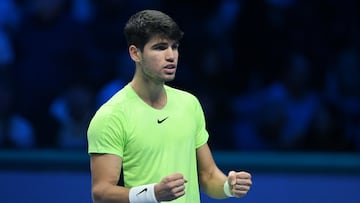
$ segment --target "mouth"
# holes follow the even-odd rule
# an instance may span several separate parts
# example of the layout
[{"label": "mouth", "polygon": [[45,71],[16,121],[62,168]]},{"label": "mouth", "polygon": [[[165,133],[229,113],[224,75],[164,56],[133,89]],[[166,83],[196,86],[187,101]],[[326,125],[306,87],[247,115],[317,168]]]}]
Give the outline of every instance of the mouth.
[{"label": "mouth", "polygon": [[164,68],[165,73],[168,74],[172,75],[175,74],[176,70],[176,65],[172,64],[168,64],[170,65],[166,65]]},{"label": "mouth", "polygon": [[177,67],[173,64],[168,64],[170,65],[166,65],[165,68],[166,69],[175,69]]}]

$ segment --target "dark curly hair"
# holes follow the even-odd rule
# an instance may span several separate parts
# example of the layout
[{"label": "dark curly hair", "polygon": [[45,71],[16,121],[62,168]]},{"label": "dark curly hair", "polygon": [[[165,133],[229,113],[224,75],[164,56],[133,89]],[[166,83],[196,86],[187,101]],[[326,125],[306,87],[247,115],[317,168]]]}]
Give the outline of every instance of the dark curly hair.
[{"label": "dark curly hair", "polygon": [[162,12],[155,10],[144,10],[133,14],[127,22],[124,29],[124,33],[128,46],[134,45],[142,51],[146,43],[152,38],[156,36],[167,39],[178,41],[183,37],[183,33],[180,29],[176,22],[169,16]]}]

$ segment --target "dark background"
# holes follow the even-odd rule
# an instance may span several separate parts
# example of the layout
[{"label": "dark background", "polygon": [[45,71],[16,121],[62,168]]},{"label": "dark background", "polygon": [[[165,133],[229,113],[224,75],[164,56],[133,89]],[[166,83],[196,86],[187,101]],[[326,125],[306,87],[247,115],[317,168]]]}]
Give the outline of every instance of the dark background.
[{"label": "dark background", "polygon": [[259,151],[267,150],[284,151],[335,151],[358,152],[360,148],[360,117],[359,42],[360,30],[358,1],[352,0],[337,1],[331,0],[308,1],[286,0],[213,0],[204,2],[188,1],[164,1],[160,0],[146,1],[88,0],[6,0],[0,2],[0,147],[18,149],[73,149],[86,150],[86,131],[90,118],[102,103],[131,79],[134,67],[128,55],[122,31],[126,21],[131,14],[142,9],[159,9],[173,17],[186,34],[181,42],[179,68],[176,80],[170,84],[193,93],[199,97],[206,115],[208,129],[211,135],[209,143],[212,148],[222,150]]},{"label": "dark background", "polygon": [[[246,170],[252,173],[254,184],[244,202],[349,202],[360,202],[357,193],[359,186],[360,162],[358,154],[360,150],[360,65],[359,61],[360,35],[359,0],[325,0],[311,1],[289,0],[211,0],[204,2],[181,0],[172,1],[154,0],[0,0],[0,181],[0,201],[5,203],[20,202],[91,202],[91,182],[87,152],[86,131],[90,120],[98,107],[112,95],[131,80],[134,66],[128,55],[122,31],[125,23],[131,14],[143,9],[159,9],[173,17],[185,33],[180,48],[180,61],[176,79],[170,85],[189,91],[198,97],[203,106],[210,135],[209,143],[214,153],[214,158],[225,174],[229,170]],[[216,202],[203,195],[203,202]],[[229,199],[222,202],[237,202],[237,199]]]}]

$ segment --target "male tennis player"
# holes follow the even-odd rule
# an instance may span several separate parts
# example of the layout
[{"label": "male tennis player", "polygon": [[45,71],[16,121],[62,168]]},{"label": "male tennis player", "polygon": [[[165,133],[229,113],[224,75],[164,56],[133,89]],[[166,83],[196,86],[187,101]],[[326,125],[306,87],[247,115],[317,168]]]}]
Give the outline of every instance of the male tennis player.
[{"label": "male tennis player", "polygon": [[[92,194],[94,203],[154,203],[168,201],[183,203],[200,203],[199,187],[210,197],[219,199],[230,197],[241,197],[247,194],[252,183],[250,174],[246,172],[239,172],[231,171],[227,176],[216,166],[207,143],[209,135],[206,129],[203,110],[197,98],[190,93],[170,87],[164,83],[174,79],[177,67],[179,41],[182,37],[183,33],[171,17],[159,11],[153,10],[143,10],[130,17],[124,29],[125,36],[127,41],[129,54],[135,65],[135,72],[132,80],[111,98],[96,112],[88,128],[88,151],[91,158]],[[122,171],[124,186],[117,185]]]}]

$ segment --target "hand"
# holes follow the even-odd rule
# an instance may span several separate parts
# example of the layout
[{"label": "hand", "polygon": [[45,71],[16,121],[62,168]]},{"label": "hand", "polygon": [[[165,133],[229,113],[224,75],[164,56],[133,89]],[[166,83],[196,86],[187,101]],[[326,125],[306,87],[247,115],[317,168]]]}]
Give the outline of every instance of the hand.
[{"label": "hand", "polygon": [[185,193],[185,183],[188,181],[184,179],[183,175],[179,173],[175,173],[170,175],[163,178],[160,183],[156,184],[154,188],[155,192],[155,196],[158,201],[170,201],[178,198],[184,195]]},{"label": "hand", "polygon": [[230,171],[228,175],[228,179],[227,180],[229,185],[230,193],[235,197],[241,197],[247,194],[247,193],[250,189],[251,185],[252,185],[251,176],[249,173],[245,172],[240,172]]}]

